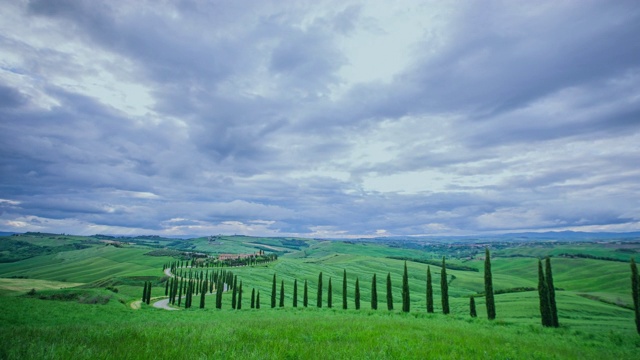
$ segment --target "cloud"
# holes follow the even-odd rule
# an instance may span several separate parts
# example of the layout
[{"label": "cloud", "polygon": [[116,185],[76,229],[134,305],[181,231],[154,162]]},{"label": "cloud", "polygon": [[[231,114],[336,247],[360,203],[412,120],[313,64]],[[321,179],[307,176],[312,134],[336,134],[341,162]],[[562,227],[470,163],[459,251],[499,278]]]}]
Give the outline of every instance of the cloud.
[{"label": "cloud", "polygon": [[76,233],[144,233],[177,234],[243,233],[257,235],[356,236],[471,233],[547,229],[638,229],[637,158],[640,130],[640,44],[636,41],[640,12],[633,2],[558,3],[440,2],[393,4],[387,2],[307,1],[286,4],[276,1],[92,2],[94,1],[34,1],[2,3],[3,21],[0,25],[0,74],[0,195],[0,220],[6,230],[14,229]]}]

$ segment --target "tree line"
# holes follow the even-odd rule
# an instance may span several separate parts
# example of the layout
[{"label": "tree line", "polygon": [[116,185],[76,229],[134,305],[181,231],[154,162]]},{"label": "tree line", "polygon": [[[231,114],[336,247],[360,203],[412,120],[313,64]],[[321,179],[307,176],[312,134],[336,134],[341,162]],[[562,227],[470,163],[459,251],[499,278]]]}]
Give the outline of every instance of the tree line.
[{"label": "tree line", "polygon": [[[176,299],[180,307],[184,293],[185,308],[191,308],[192,296],[200,294],[200,308],[205,308],[205,296],[207,292],[212,293],[215,289],[215,308],[222,309],[222,295],[225,290],[231,290],[231,308],[242,310],[243,283],[232,272],[222,269],[210,270],[185,269],[177,268],[185,263],[179,261],[167,265],[174,275],[165,283],[165,296],[169,297],[171,304],[175,304]],[[559,322],[554,283],[550,257],[545,257],[544,262],[538,259],[538,291],[541,322],[544,327],[559,327]],[[492,277],[490,253],[488,247],[485,251],[484,272],[484,293],[487,318],[493,321],[496,317],[496,309]],[[640,279],[635,261],[632,257],[631,262],[631,282],[636,328],[640,334]],[[450,314],[447,268],[445,257],[442,257],[440,280],[441,306],[443,314]],[[285,282],[281,280],[278,287],[277,274],[273,273],[270,303],[271,308],[285,307]],[[410,312],[410,291],[407,264],[405,260],[401,288],[402,312]],[[426,309],[428,313],[434,313],[434,296],[431,270],[428,264],[426,271]],[[374,273],[371,280],[370,306],[372,310],[378,310],[378,287],[377,274]],[[322,308],[325,303],[323,283],[325,277],[320,271],[318,275],[316,298],[316,308]],[[392,281],[390,271],[386,277],[386,300],[387,310],[394,310],[394,301]],[[349,309],[347,272],[344,268],[342,279],[342,309]],[[353,297],[355,309],[359,310],[361,306],[361,294],[359,277],[355,277]],[[261,309],[260,291],[252,287],[250,301],[250,309]],[[332,277],[329,275],[326,293],[326,307],[333,308],[333,294]],[[302,306],[306,308],[309,304],[309,283],[305,279],[302,288]],[[299,304],[298,279],[294,279],[292,294],[292,306],[297,308]],[[151,282],[145,280],[142,301],[149,304],[151,295]],[[469,313],[472,318],[478,316],[474,296],[469,297]]]},{"label": "tree line", "polygon": [[[205,295],[207,291],[212,294],[215,290],[215,299],[216,308],[222,308],[222,294],[226,288],[232,291],[231,305],[233,309],[242,309],[242,281],[238,284],[237,276],[226,270],[199,270],[195,267],[185,268],[190,263],[183,261],[176,261],[163,266],[163,270],[169,268],[173,276],[165,284],[165,296],[169,297],[169,304],[181,306],[184,298],[185,308],[191,308],[192,296],[200,294],[200,307],[205,308]],[[277,274],[273,273],[270,303],[271,308],[285,307],[285,285],[282,279],[278,290]],[[442,310],[445,315],[450,312],[445,256],[443,257],[441,270],[441,294]],[[408,269],[405,260],[401,294],[403,312],[410,312],[410,293]],[[433,289],[430,266],[427,266],[427,299],[426,308],[429,313],[434,313]],[[386,278],[386,304],[388,310],[394,310],[394,302],[392,281],[390,271]],[[347,272],[344,268],[342,283],[342,309],[349,309]],[[373,274],[371,290],[371,309],[378,310],[377,274]],[[321,271],[318,276],[318,282],[316,307],[322,308],[324,304],[323,274]],[[354,301],[355,309],[359,310],[361,306],[361,294],[359,277],[357,277],[354,286]],[[332,278],[329,276],[326,297],[326,306],[333,309],[333,295]],[[260,309],[260,292],[253,288],[251,292],[250,307]],[[302,306],[309,307],[309,285],[306,279],[303,286]],[[293,307],[298,307],[298,280],[294,278],[293,289]],[[144,297],[147,297],[147,284],[145,283]]]}]

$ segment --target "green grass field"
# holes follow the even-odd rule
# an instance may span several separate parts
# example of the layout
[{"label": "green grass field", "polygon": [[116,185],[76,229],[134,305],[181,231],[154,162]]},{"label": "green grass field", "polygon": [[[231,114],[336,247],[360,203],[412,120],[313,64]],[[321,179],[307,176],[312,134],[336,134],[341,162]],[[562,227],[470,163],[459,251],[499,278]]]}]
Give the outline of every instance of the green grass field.
[{"label": "green grass field", "polygon": [[[373,358],[377,359],[448,358],[527,359],[604,358],[635,359],[640,349],[640,338],[634,327],[628,262],[583,258],[552,258],[561,328],[551,329],[541,327],[537,291],[510,292],[496,295],[497,319],[486,321],[484,297],[476,297],[479,318],[469,317],[469,296],[483,291],[483,260],[481,256],[458,258],[428,249],[391,247],[383,243],[356,243],[312,240],[223,237],[217,239],[225,244],[212,244],[205,238],[186,241],[172,248],[213,253],[246,253],[269,247],[279,252],[279,260],[265,265],[229,268],[243,283],[243,311],[231,310],[231,294],[224,293],[222,310],[213,309],[214,296],[208,297],[206,309],[198,309],[199,300],[194,297],[194,308],[180,311],[166,311],[143,304],[139,310],[132,310],[131,303],[141,298],[143,281],[153,282],[152,297],[164,297],[163,265],[176,258],[144,255],[162,243],[175,245],[176,241],[147,239],[122,247],[107,246],[98,242],[85,249],[56,252],[0,265],[0,358],[16,359],[119,358],[207,358],[214,357],[260,359],[269,358]],[[494,287],[496,291],[537,286],[537,257],[567,252],[553,247],[517,244],[517,258],[508,247],[495,251],[492,261]],[[412,309],[409,314],[401,313],[401,281],[404,261],[388,258],[394,256],[422,259],[440,259],[444,254],[448,264],[462,264],[481,271],[447,269],[451,307],[451,315],[441,315],[440,290],[440,266],[431,265],[436,314],[426,313],[426,263],[407,261]],[[619,247],[594,243],[569,246],[607,258],[619,257]],[[285,308],[270,309],[271,285],[275,273],[279,292],[281,280],[285,285]],[[386,277],[389,272],[393,282],[394,312],[386,309]],[[62,240],[50,235],[40,241],[33,235],[29,241],[40,246],[65,246]],[[370,310],[372,274],[377,274],[378,311]],[[261,293],[261,310],[249,309],[250,293],[254,288]],[[320,271],[323,275],[323,309],[316,308],[317,282]],[[342,310],[342,280],[344,269],[347,273],[348,310]],[[353,295],[356,277],[360,282],[361,310],[355,310]],[[328,278],[333,284],[333,309],[326,308]],[[301,308],[304,280],[309,286],[309,308]],[[298,281],[298,308],[292,308],[294,279]],[[640,243],[622,244],[626,252],[640,250]],[[68,237],[75,242],[86,241],[81,237]],[[24,295],[34,288],[36,294]]]}]

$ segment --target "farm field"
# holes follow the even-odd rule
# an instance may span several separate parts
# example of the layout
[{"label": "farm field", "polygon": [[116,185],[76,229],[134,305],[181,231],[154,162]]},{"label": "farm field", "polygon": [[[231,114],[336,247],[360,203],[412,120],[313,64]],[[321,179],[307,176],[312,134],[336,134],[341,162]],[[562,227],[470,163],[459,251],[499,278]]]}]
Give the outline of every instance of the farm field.
[{"label": "farm field", "polygon": [[[634,359],[640,350],[640,337],[635,329],[631,295],[629,259],[640,251],[640,240],[593,242],[548,243],[490,242],[497,320],[487,321],[484,300],[484,242],[455,243],[408,241],[337,241],[282,238],[221,237],[184,240],[156,238],[104,239],[97,237],[61,237],[50,234],[27,234],[0,238],[0,242],[21,241],[30,244],[31,255],[15,261],[0,263],[0,305],[4,310],[0,314],[0,358],[198,358],[215,357],[236,358],[492,358],[605,358]],[[194,307],[171,312],[143,304],[136,310],[131,305],[141,299],[144,281],[152,282],[152,301],[165,297],[165,264],[181,262],[183,271],[208,272],[215,268],[187,268],[191,254],[252,253],[261,250],[278,254],[278,260],[263,264],[219,269],[233,272],[243,284],[242,310],[231,309],[231,292],[223,293],[222,309],[214,309],[214,296],[207,296],[205,309]],[[537,258],[551,255],[561,327],[556,329],[541,327],[537,283]],[[441,257],[446,258],[451,314],[442,314],[440,298]],[[405,260],[408,268],[411,311],[401,313],[402,274]],[[433,278],[435,313],[426,312],[426,274],[428,265]],[[270,308],[270,298],[275,274],[278,290],[284,285],[284,307]],[[391,276],[395,310],[386,310],[386,275]],[[319,272],[323,275],[323,309],[315,307]],[[378,310],[371,310],[372,275],[377,276]],[[261,293],[261,309],[250,309],[249,302],[252,289]],[[347,275],[347,310],[342,310],[342,285],[344,271]],[[355,310],[354,287],[358,279],[361,295],[361,310]],[[475,296],[479,318],[469,317],[469,298]],[[309,308],[302,307],[302,288],[306,280],[309,290]],[[333,285],[333,308],[327,308],[327,286],[330,278]],[[293,283],[298,280],[298,308],[293,308]]]}]

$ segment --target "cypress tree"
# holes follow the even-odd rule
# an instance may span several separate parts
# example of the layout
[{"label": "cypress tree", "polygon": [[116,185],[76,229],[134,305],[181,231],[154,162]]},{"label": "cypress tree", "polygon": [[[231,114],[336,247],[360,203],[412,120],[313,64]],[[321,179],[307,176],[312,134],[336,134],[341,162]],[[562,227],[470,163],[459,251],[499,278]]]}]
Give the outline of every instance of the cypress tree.
[{"label": "cypress tree", "polygon": [[185,291],[185,296],[184,303],[185,309],[187,309],[189,308],[189,304],[191,287],[191,283],[190,281]]},{"label": "cypress tree", "polygon": [[298,279],[294,279],[293,296],[293,306],[294,308],[297,307],[298,297],[297,280]]},{"label": "cypress tree", "polygon": [[322,272],[319,273],[318,281],[317,300],[317,306],[318,308],[322,308]]},{"label": "cypress tree", "polygon": [[207,285],[206,281],[205,281],[202,286],[202,290],[200,293],[200,308],[203,309],[205,308],[205,300]]},{"label": "cypress tree", "polygon": [[470,316],[475,318],[476,317],[477,317],[475,301],[474,296],[471,296],[470,299]]},{"label": "cypress tree", "polygon": [[549,298],[549,294],[541,260],[539,258],[538,265],[538,287],[540,306],[541,320],[542,326],[548,327],[552,325],[552,321],[550,309]]},{"label": "cypress tree", "polygon": [[548,255],[545,260],[545,272],[547,287],[549,294],[549,305],[551,324],[552,327],[559,327],[559,322],[557,309],[555,297],[555,288],[553,278],[551,264]]},{"label": "cypress tree", "polygon": [[308,286],[307,281],[306,279],[304,283],[303,298],[303,305],[305,308],[308,307]]},{"label": "cypress tree", "polygon": [[169,280],[168,278],[165,282],[165,296],[169,295],[168,294],[169,286]]},{"label": "cypress tree", "polygon": [[143,300],[141,301],[146,303],[147,293],[147,286],[148,282],[146,280],[144,283],[142,299]]},{"label": "cypress tree", "polygon": [[189,290],[189,295],[188,297],[189,309],[192,305],[192,299],[195,292],[196,295],[199,294],[198,289],[199,287],[197,279],[196,281],[189,282],[188,286]]},{"label": "cypress tree", "polygon": [[274,272],[272,284],[271,303],[271,308],[275,308],[276,306],[276,275]]},{"label": "cypress tree", "polygon": [[232,309],[236,309],[237,301],[237,274],[234,278],[232,288]]},{"label": "cypress tree", "polygon": [[347,300],[347,280],[346,269],[344,269],[343,272],[342,297],[342,307],[345,311],[348,307]]},{"label": "cypress tree", "polygon": [[371,309],[376,310],[377,310],[377,303],[378,305],[377,296],[377,282],[376,275],[375,272],[372,278],[371,295]]},{"label": "cypress tree", "polygon": [[219,277],[218,282],[216,285],[216,308],[221,310],[222,306],[222,295],[224,290],[224,286],[223,282],[222,277]]},{"label": "cypress tree", "polygon": [[405,312],[409,312],[410,310],[410,295],[408,279],[408,278],[407,264],[405,260],[403,277],[402,290],[402,311]]},{"label": "cypress tree", "polygon": [[256,309],[260,309],[260,291],[258,290],[256,297]]},{"label": "cypress tree", "polygon": [[250,306],[252,310],[253,309],[255,308],[255,288],[252,288],[251,297],[251,302]]},{"label": "cypress tree", "polygon": [[359,279],[357,276],[355,286],[355,309],[358,310],[360,309],[360,290],[359,283]]},{"label": "cypress tree", "polygon": [[185,284],[185,282],[184,278],[181,278],[180,281],[179,285],[178,302],[178,306],[180,306],[181,305],[183,289]]},{"label": "cypress tree", "polygon": [[280,290],[279,303],[279,307],[284,307],[284,282],[282,279],[281,284]]},{"label": "cypress tree", "polygon": [[441,277],[441,294],[443,313],[445,314],[449,314],[450,312],[448,294],[448,284],[446,270],[445,257],[443,256],[442,264]]},{"label": "cypress tree", "polygon": [[392,286],[390,274],[390,272],[389,271],[387,278],[386,286],[387,292],[387,304],[388,310],[393,310],[393,303]]},{"label": "cypress tree", "polygon": [[150,304],[151,295],[152,291],[152,285],[150,280],[148,283],[147,294],[146,304]]},{"label": "cypress tree", "polygon": [[491,268],[490,253],[488,247],[485,250],[484,278],[485,292],[486,304],[487,316],[489,320],[494,320],[496,316],[495,302],[494,298],[494,294],[492,282],[492,275]]},{"label": "cypress tree", "polygon": [[427,312],[430,313],[434,313],[434,306],[433,293],[432,282],[432,278],[430,270],[430,266],[428,266],[427,271],[426,290]]},{"label": "cypress tree", "polygon": [[237,310],[241,310],[242,306],[242,281],[240,281],[240,284],[238,290],[238,297],[236,307]]},{"label": "cypress tree", "polygon": [[176,297],[178,289],[178,282],[177,278],[173,278],[174,282],[173,280],[172,288],[173,286],[172,295],[172,299],[171,303],[174,305],[175,305]]},{"label": "cypress tree", "polygon": [[638,272],[637,266],[634,258],[631,258],[630,264],[631,268],[631,277],[632,297],[634,305],[635,318],[636,330],[640,335],[640,278]]},{"label": "cypress tree", "polygon": [[328,287],[327,304],[328,308],[332,308],[332,279],[331,277],[329,278]]}]

